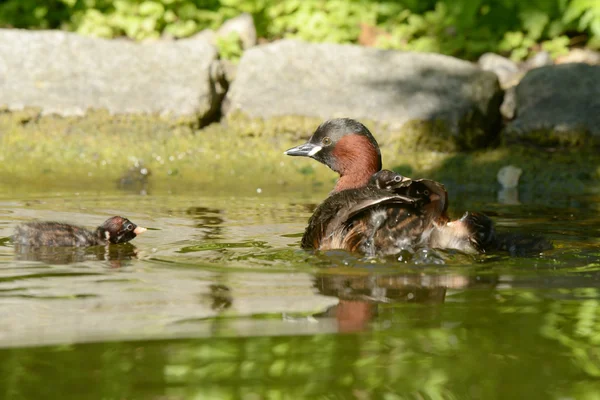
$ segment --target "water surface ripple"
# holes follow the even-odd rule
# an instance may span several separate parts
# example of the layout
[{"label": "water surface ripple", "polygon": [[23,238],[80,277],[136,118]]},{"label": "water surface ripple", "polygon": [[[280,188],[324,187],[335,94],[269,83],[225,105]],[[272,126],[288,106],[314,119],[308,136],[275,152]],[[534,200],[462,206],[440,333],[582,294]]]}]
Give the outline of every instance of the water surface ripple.
[{"label": "water surface ripple", "polygon": [[[510,257],[502,253],[477,256],[427,250],[406,261],[361,258],[344,252],[308,254],[297,247],[306,222],[319,197],[312,195],[287,194],[242,196],[194,194],[60,193],[0,195],[0,398],[147,398],[176,399],[199,398],[319,398],[396,399],[400,395],[418,398],[581,398],[600,391],[600,215],[597,197],[587,196],[565,205],[499,204],[475,198],[451,199],[456,216],[467,209],[482,210],[493,217],[500,231],[538,232],[553,241],[555,249],[525,257]],[[17,223],[35,219],[67,221],[93,228],[112,215],[122,215],[150,230],[129,244],[85,249],[16,249],[8,239]]]}]

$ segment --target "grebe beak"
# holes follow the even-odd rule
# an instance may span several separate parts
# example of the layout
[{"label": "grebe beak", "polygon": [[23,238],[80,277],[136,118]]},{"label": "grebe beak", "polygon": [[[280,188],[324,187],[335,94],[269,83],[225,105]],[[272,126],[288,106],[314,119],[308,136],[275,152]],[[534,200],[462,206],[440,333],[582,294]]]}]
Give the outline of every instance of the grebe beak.
[{"label": "grebe beak", "polygon": [[139,235],[143,233],[148,229],[141,227],[137,226],[139,227],[136,227],[133,231],[135,235]]},{"label": "grebe beak", "polygon": [[310,143],[306,143],[292,148],[284,152],[285,155],[294,156],[304,156],[311,157],[318,153],[322,148],[321,146]]}]

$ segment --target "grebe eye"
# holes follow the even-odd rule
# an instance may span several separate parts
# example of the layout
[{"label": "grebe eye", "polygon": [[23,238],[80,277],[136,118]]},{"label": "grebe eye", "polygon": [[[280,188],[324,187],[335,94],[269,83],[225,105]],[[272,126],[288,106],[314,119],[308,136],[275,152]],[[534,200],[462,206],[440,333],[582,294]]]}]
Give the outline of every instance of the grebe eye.
[{"label": "grebe eye", "polygon": [[132,224],[128,224],[127,226],[126,224],[126,230],[130,231],[133,230],[133,226]]},{"label": "grebe eye", "polygon": [[322,144],[325,146],[327,146],[331,144],[332,142],[330,138],[328,137],[324,137],[322,140]]}]

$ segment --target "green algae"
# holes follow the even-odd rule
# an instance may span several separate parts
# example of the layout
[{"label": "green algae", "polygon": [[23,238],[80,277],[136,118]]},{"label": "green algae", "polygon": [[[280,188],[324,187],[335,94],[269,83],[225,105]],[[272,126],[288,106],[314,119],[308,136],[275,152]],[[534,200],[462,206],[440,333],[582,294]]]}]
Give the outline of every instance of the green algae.
[{"label": "green algae", "polygon": [[193,185],[197,187],[208,185],[254,188],[285,185],[291,181],[307,183],[315,180],[316,174],[300,173],[307,163],[295,163],[291,158],[283,156],[283,151],[297,143],[298,139],[285,134],[277,135],[244,136],[219,124],[210,125],[201,129],[185,123],[155,116],[114,116],[101,112],[94,112],[84,117],[63,118],[56,116],[39,117],[39,110],[28,109],[17,112],[0,112],[0,182],[9,185],[30,183],[41,186],[79,186],[84,183],[100,187],[114,184],[131,167],[142,163],[151,173],[149,180],[155,185],[164,186]]},{"label": "green algae", "polygon": [[[142,165],[150,171],[148,182],[156,188],[190,188],[227,191],[304,190],[327,193],[336,179],[336,173],[310,159],[285,157],[282,152],[306,139],[321,121],[314,118],[291,116],[264,121],[230,117],[221,124],[212,124],[201,129],[193,123],[158,116],[112,115],[106,112],[95,111],[83,117],[40,116],[39,110],[27,109],[16,112],[0,112],[0,186],[7,188],[18,186],[92,188],[114,187],[124,174],[133,167]],[[497,189],[496,174],[501,167],[511,164],[524,170],[520,183],[545,190],[575,193],[600,183],[600,157],[593,151],[563,149],[552,151],[520,146],[505,146],[466,153],[457,151],[447,140],[438,139],[437,145],[431,145],[442,126],[432,123],[430,139],[412,139],[405,133],[424,123],[407,123],[406,132],[379,134],[385,127],[372,123],[368,124],[382,145],[384,166],[413,177],[426,177],[444,182],[469,185],[484,185]],[[422,150],[424,148],[441,148],[447,151]],[[410,144],[411,140],[422,140],[418,146]]]},{"label": "green algae", "polygon": [[591,150],[585,151],[574,149],[566,149],[551,151],[546,151],[529,147],[507,146],[467,153],[458,153],[439,155],[433,153],[419,162],[417,170],[420,176],[426,176],[432,179],[470,185],[497,185],[496,177],[500,168],[511,165],[521,168],[523,173],[520,179],[520,186],[535,188],[541,191],[569,193],[580,193],[600,184],[599,154]]},{"label": "green algae", "polygon": [[482,147],[475,143],[482,142],[481,138],[485,136],[485,133],[478,129],[462,131],[461,135],[452,133],[452,129],[446,121],[439,119],[430,121],[418,120],[412,120],[405,123],[400,129],[390,130],[380,142],[382,146],[392,146],[398,151],[432,151],[455,152],[461,150]]},{"label": "green algae", "polygon": [[564,126],[559,129],[553,128],[545,128],[541,127],[536,129],[530,129],[525,132],[508,126],[503,133],[503,142],[506,144],[513,144],[517,143],[530,144],[545,147],[553,147],[558,146],[572,148],[581,148],[591,146],[600,146],[600,137],[593,135],[587,127],[583,126]]}]

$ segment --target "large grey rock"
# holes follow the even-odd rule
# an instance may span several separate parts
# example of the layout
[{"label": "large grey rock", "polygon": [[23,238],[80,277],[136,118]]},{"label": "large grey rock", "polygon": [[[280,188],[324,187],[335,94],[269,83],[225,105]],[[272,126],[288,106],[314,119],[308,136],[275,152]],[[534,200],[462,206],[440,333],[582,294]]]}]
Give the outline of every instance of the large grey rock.
[{"label": "large grey rock", "polygon": [[516,117],[507,127],[504,133],[508,141],[526,141],[541,145],[577,145],[596,144],[600,143],[600,66],[592,66],[585,64],[564,64],[534,69],[527,73],[516,88]]},{"label": "large grey rock", "polygon": [[[228,120],[233,122],[238,117],[254,119],[276,119],[280,117],[297,116],[325,119],[342,116],[382,123],[377,135],[378,139],[400,139],[407,145],[445,150],[478,147],[492,139],[500,117],[499,110],[502,94],[495,74],[481,70],[473,64],[450,57],[432,54],[387,51],[350,45],[312,44],[288,40],[283,40],[271,44],[255,47],[245,52],[240,62],[236,78],[227,94],[224,109]],[[379,133],[384,129],[391,134],[386,136]]]},{"label": "large grey rock", "polygon": [[75,34],[55,31],[0,30],[0,104],[12,110],[27,107],[40,107],[43,114],[82,115],[89,109],[107,109],[112,113],[152,113],[207,120],[219,109],[221,96],[219,85],[221,79],[215,47],[206,40],[197,39],[139,44],[123,40],[106,40],[83,37]]}]

